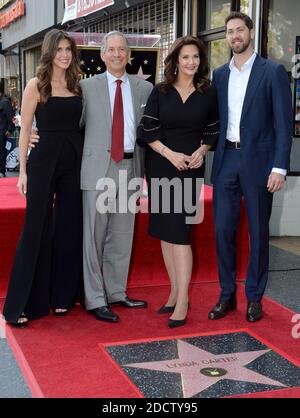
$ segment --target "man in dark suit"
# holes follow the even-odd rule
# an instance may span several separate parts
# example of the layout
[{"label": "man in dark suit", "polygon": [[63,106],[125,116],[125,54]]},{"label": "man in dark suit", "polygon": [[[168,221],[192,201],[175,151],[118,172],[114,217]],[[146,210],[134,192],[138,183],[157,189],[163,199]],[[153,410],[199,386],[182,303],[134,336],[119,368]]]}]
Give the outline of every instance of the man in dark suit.
[{"label": "man in dark suit", "polygon": [[249,322],[255,322],[263,317],[261,301],[267,284],[269,261],[269,222],[271,214],[273,195],[283,187],[289,163],[292,139],[292,106],[291,91],[287,74],[283,66],[259,56],[253,50],[252,41],[254,37],[253,21],[246,15],[234,11],[226,20],[226,37],[233,54],[232,61],[214,71],[213,80],[218,92],[220,119],[220,138],[215,152],[212,176],[212,182],[214,186],[214,194],[213,198],[219,275],[221,286],[221,294],[218,303],[209,313],[209,318],[213,320],[225,317],[229,311],[235,310],[237,306],[236,293],[236,233],[239,220],[241,199],[244,198],[248,221],[250,240],[250,255],[246,283],[246,294],[248,302],[246,317]]},{"label": "man in dark suit", "polygon": [[14,111],[11,104],[10,100],[4,94],[4,86],[0,81],[0,178],[5,177],[6,165],[5,148],[7,137],[9,137],[15,128],[13,123]]}]

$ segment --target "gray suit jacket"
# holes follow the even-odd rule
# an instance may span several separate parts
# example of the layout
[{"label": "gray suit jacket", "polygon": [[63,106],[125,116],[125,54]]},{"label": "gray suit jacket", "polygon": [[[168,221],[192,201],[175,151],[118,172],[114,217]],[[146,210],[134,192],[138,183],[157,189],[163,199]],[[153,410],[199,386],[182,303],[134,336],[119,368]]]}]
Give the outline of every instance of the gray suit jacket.
[{"label": "gray suit jacket", "polygon": [[[96,185],[98,180],[106,176],[110,161],[110,155],[112,131],[112,117],[107,78],[106,73],[81,81],[81,86],[83,93],[83,110],[81,122],[81,126],[85,125],[85,137],[81,173],[81,190],[96,190]],[[151,83],[132,75],[128,75],[132,92],[135,117],[135,125],[136,129],[142,117],[146,104],[153,87]],[[135,177],[144,177],[144,149],[136,143],[134,154],[134,171]]]}]

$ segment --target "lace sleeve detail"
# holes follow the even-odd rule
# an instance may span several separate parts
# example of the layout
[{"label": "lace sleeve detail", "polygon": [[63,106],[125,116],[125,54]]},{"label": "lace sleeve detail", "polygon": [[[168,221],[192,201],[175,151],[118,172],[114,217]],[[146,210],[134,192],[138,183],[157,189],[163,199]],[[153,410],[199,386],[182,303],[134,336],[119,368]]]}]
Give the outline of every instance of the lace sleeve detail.
[{"label": "lace sleeve detail", "polygon": [[161,140],[162,135],[162,131],[159,116],[159,103],[158,90],[154,88],[148,100],[145,110],[144,116],[143,116],[137,129],[137,142],[141,145],[145,145],[145,144],[153,142],[157,140]]},{"label": "lace sleeve detail", "polygon": [[214,147],[215,146],[218,139],[219,133],[220,135],[219,124],[219,120],[218,120],[214,122],[206,126],[206,127],[203,133],[203,144],[205,144],[210,145]]}]

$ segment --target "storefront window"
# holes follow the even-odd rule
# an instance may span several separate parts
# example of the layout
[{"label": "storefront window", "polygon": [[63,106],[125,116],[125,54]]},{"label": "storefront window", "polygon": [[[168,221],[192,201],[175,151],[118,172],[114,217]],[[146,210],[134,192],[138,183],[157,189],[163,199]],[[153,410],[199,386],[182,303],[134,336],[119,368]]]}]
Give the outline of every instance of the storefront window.
[{"label": "storefront window", "polygon": [[206,30],[222,27],[224,26],[224,22],[227,16],[229,15],[231,6],[231,2],[229,1],[215,0],[210,0],[212,1],[207,1],[206,8]]},{"label": "storefront window", "polygon": [[[298,137],[300,136],[300,80],[298,77],[293,77],[295,64],[294,60],[296,53],[300,53],[296,49],[296,43],[300,38],[299,0],[289,0],[288,8],[286,0],[270,0],[270,5],[268,21],[268,46],[267,48],[268,58],[272,59],[284,65],[286,69],[291,75],[291,85],[294,95],[294,135]],[[300,149],[298,146],[297,153],[295,147],[292,156],[292,162],[291,166],[294,171],[300,171]]]},{"label": "storefront window", "polygon": [[270,6],[268,24],[268,58],[272,59],[279,62],[285,66],[288,71],[291,71],[293,64],[292,59],[295,53],[296,37],[300,35],[300,23],[299,14],[300,10],[299,5],[299,0],[289,0],[288,8],[286,0],[270,0]]},{"label": "storefront window", "polygon": [[5,56],[0,54],[0,80],[4,81],[4,88],[5,92],[11,99],[14,108],[18,109],[19,103],[19,91],[20,93],[19,80],[18,55],[9,55]]},{"label": "storefront window", "polygon": [[240,5],[240,11],[248,15],[254,20],[255,16],[256,4],[256,0],[241,0]]},{"label": "storefront window", "polygon": [[215,40],[210,42],[209,45],[209,50],[210,64],[211,70],[213,70],[228,62],[228,61],[230,57],[230,53],[227,41],[226,39],[218,39],[220,40]]},{"label": "storefront window", "polygon": [[6,81],[6,87],[7,95],[11,98],[12,104],[15,110],[18,110],[20,106],[19,103],[19,90],[20,92],[19,83],[19,79],[16,77],[12,77],[7,80]]}]

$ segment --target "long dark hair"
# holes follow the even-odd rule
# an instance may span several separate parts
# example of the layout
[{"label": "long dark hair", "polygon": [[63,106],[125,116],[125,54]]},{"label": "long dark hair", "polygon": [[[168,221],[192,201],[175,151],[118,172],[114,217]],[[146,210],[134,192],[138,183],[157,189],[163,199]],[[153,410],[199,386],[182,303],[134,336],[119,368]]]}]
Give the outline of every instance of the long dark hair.
[{"label": "long dark hair", "polygon": [[182,48],[187,45],[194,45],[198,48],[200,60],[200,64],[197,72],[194,76],[194,82],[195,88],[203,92],[209,88],[211,84],[209,77],[210,70],[209,68],[208,61],[203,42],[199,39],[195,37],[191,36],[185,36],[180,38],[179,38],[173,43],[171,47],[168,55],[165,60],[164,81],[160,85],[161,90],[166,93],[168,93],[173,85],[176,81],[177,77],[177,68],[179,55]]},{"label": "long dark hair", "polygon": [[51,82],[53,73],[53,61],[56,55],[60,41],[67,40],[70,44],[72,55],[72,59],[71,64],[66,71],[66,81],[68,90],[74,94],[80,96],[81,94],[81,89],[79,84],[81,71],[78,50],[74,39],[62,30],[53,29],[45,35],[42,47],[42,53],[39,66],[37,71],[38,85],[38,89],[42,103],[46,103],[52,94]]}]

